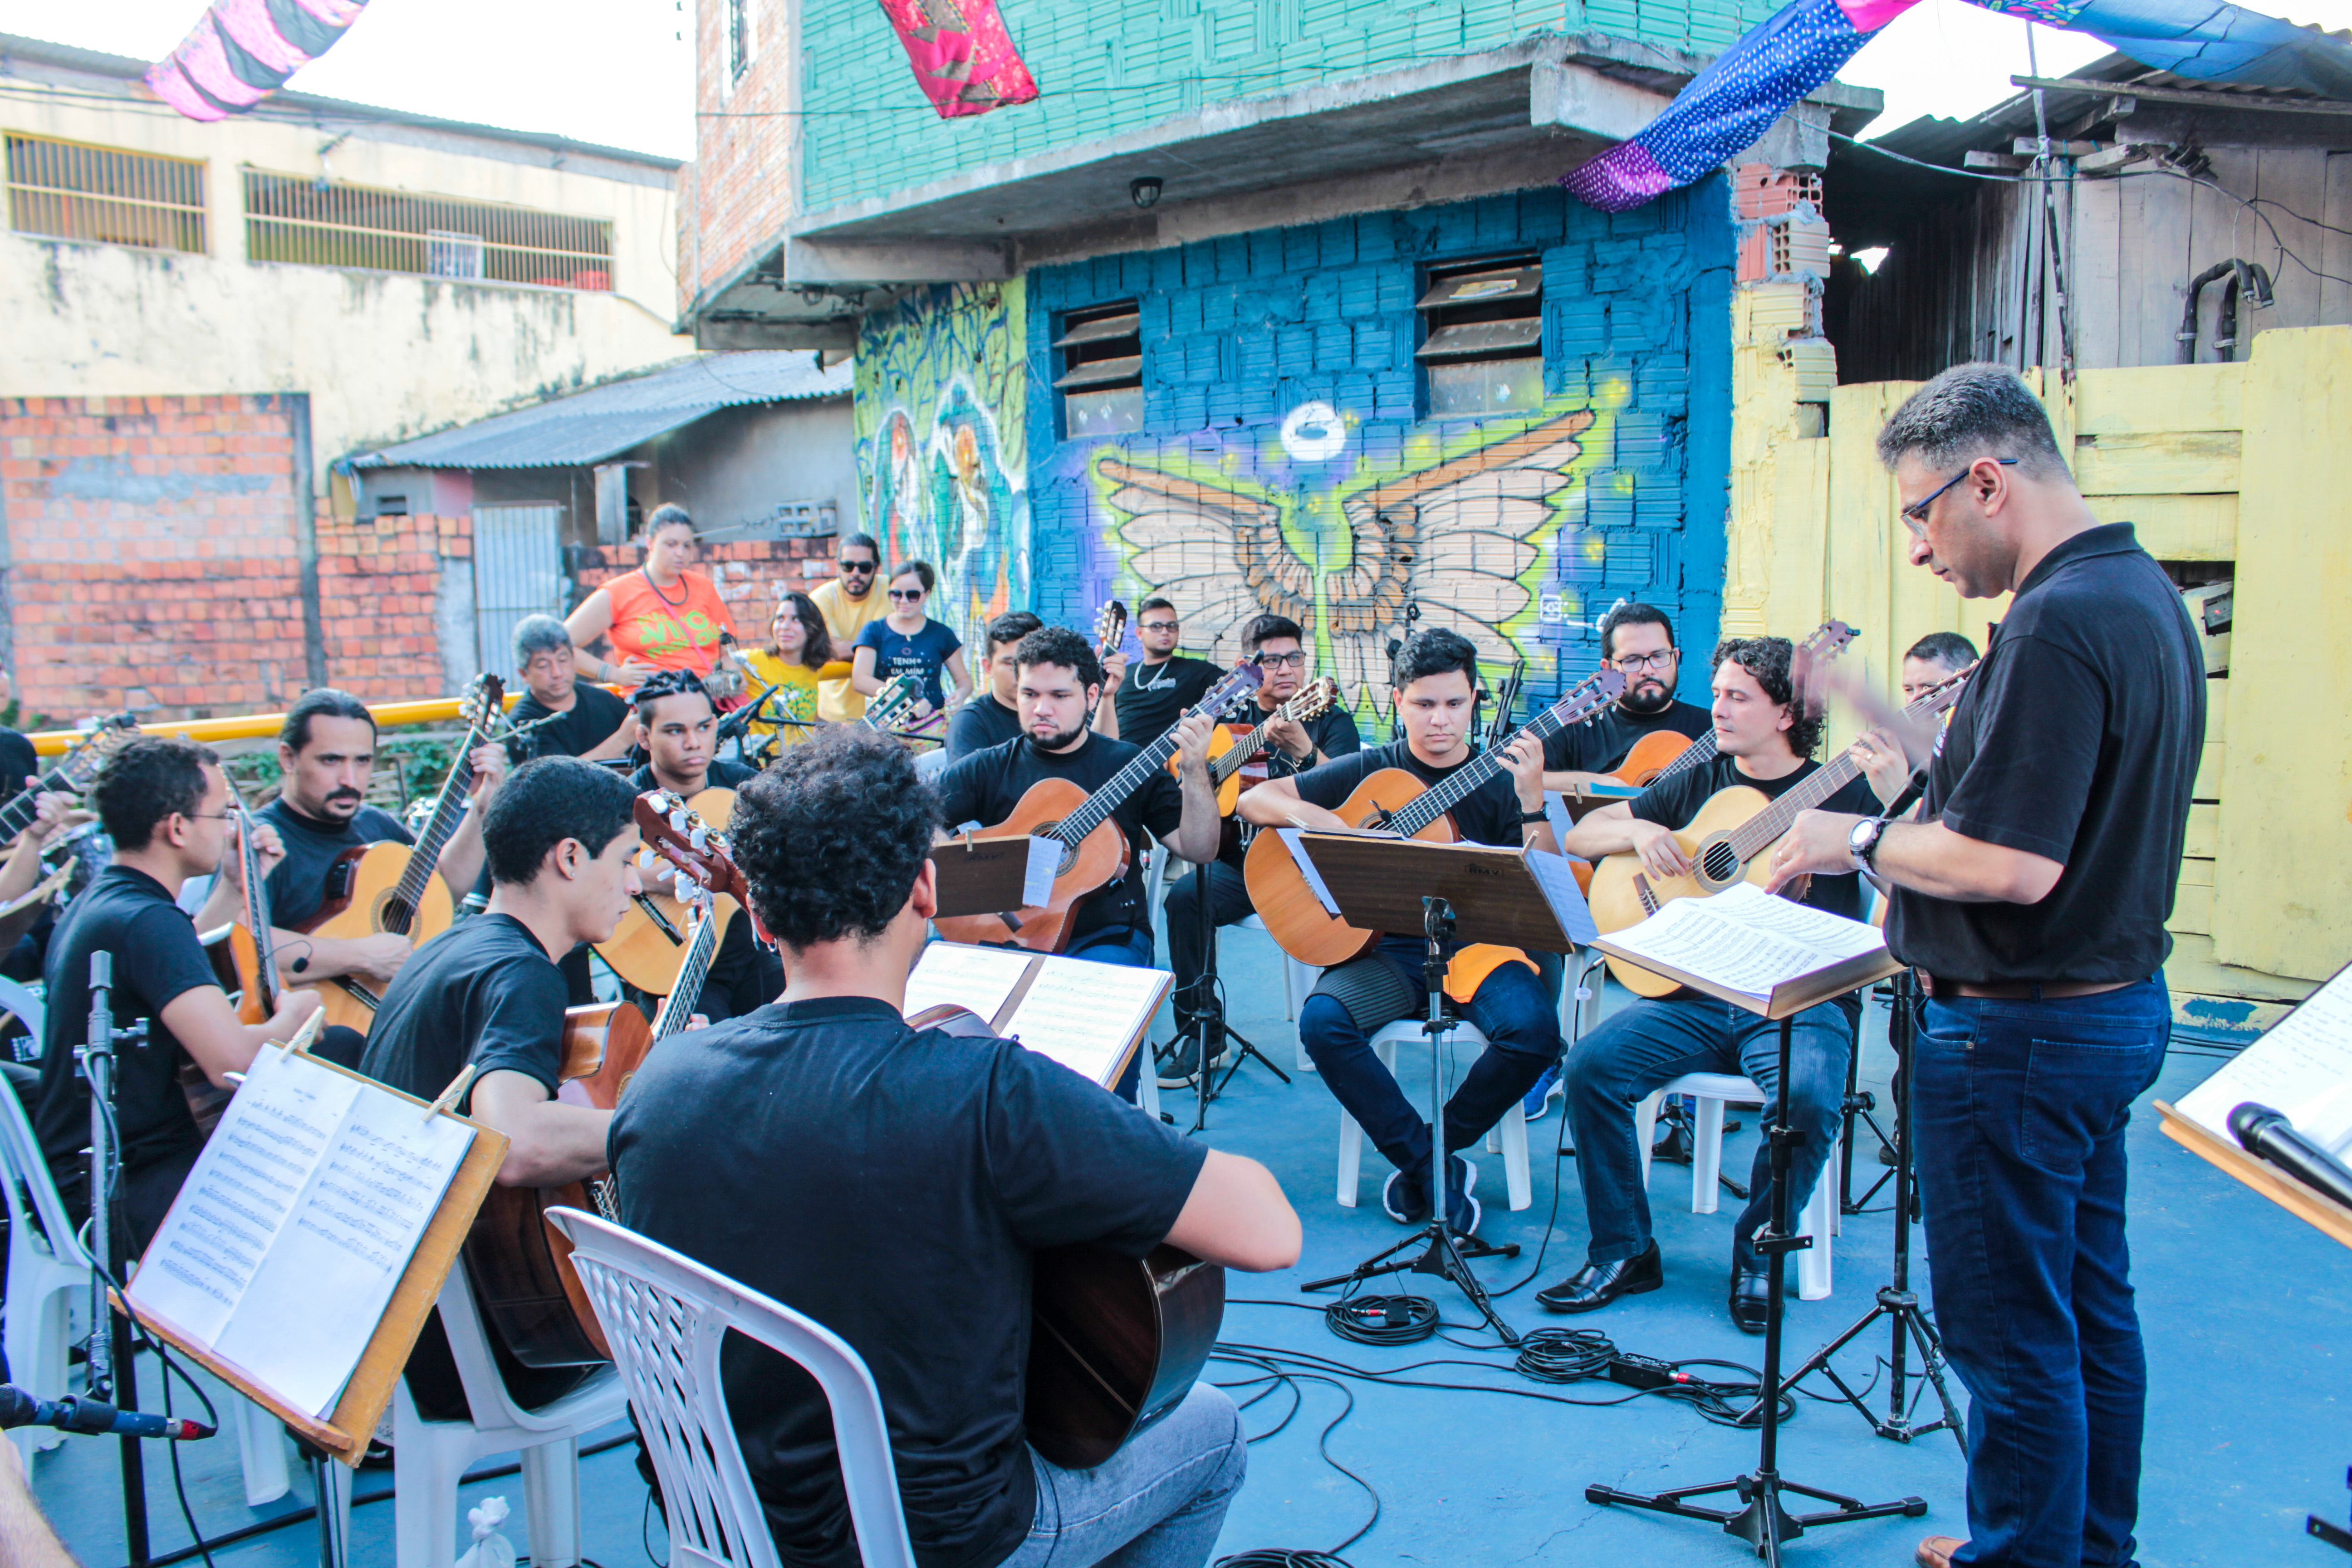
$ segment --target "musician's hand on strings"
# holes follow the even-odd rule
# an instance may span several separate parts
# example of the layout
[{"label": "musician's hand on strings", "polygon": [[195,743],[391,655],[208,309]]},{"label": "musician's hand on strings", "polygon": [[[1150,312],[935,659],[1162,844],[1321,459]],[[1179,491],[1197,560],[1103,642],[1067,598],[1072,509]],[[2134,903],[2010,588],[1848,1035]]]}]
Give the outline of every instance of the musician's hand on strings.
[{"label": "musician's hand on strings", "polygon": [[1210,736],[1214,727],[1213,721],[1204,712],[1193,711],[1186,714],[1176,726],[1175,733],[1178,741],[1180,768],[1186,774],[1206,782]]},{"label": "musician's hand on strings", "polygon": [[476,747],[468,757],[475,774],[468,790],[469,801],[476,810],[484,808],[504,782],[509,766],[509,753],[503,742],[493,742]]},{"label": "musician's hand on strings", "polygon": [[25,836],[37,847],[57,834],[93,820],[95,813],[80,808],[73,796],[45,790],[36,796],[35,818],[26,827]]},{"label": "musician's hand on strings", "polygon": [[277,1007],[264,1026],[269,1038],[280,1041],[289,1040],[312,1016],[322,1008],[324,1002],[317,991],[307,988],[293,988],[281,992]]},{"label": "musician's hand on strings", "polygon": [[1109,701],[1122,687],[1128,666],[1127,658],[1123,652],[1115,649],[1102,656],[1100,662],[1103,669],[1102,700]]},{"label": "musician's hand on strings", "polygon": [[1267,739],[1270,744],[1277,748],[1296,762],[1303,764],[1311,761],[1315,753],[1314,742],[1303,725],[1295,720],[1286,717],[1276,717],[1267,723]]},{"label": "musician's hand on strings", "polygon": [[1855,871],[1849,843],[1853,827],[1864,819],[1854,815],[1810,810],[1800,813],[1791,827],[1773,851],[1765,891],[1777,894],[1800,878],[1816,874],[1847,874]]},{"label": "musician's hand on strings", "polygon": [[1912,767],[1899,742],[1882,730],[1874,729],[1855,739],[1846,752],[1864,773],[1873,791],[1882,804],[1891,804],[1907,784]]},{"label": "musician's hand on strings", "polygon": [[1666,879],[1683,876],[1691,871],[1691,864],[1673,833],[1662,825],[1633,817],[1627,825],[1633,841],[1633,848],[1646,872],[1653,878]]},{"label": "musician's hand on strings", "polygon": [[1528,812],[1544,809],[1543,752],[1541,741],[1523,731],[1502,748],[1501,754],[1507,761],[1522,809]]}]

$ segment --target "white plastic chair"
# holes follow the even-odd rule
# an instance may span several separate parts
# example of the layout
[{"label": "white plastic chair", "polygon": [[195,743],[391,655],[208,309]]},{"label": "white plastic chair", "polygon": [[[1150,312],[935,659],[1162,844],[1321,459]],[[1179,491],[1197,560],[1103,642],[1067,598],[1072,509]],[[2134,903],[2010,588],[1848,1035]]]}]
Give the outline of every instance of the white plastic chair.
[{"label": "white plastic chair", "polygon": [[[88,1334],[91,1262],[74,1227],[16,1094],[0,1086],[0,1184],[5,1184],[9,1230],[5,1322],[0,1328],[11,1377],[37,1400],[56,1400],[70,1393],[69,1347]],[[268,1411],[224,1388],[215,1401],[223,1423],[237,1432],[247,1503],[257,1508],[286,1496],[290,1489],[284,1427]],[[58,1446],[64,1435],[50,1428],[23,1427],[9,1433],[28,1466],[34,1453]],[[16,1012],[17,1004],[0,994],[0,1004]]]},{"label": "white plastic chair", "polygon": [[[1758,1086],[1745,1076],[1693,1072],[1675,1079],[1643,1100],[1635,1110],[1634,1131],[1642,1155],[1644,1187],[1648,1185],[1655,1124],[1665,1095],[1692,1095],[1696,1103],[1691,1211],[1697,1214],[1717,1213],[1726,1101],[1771,1101]],[[1796,1233],[1813,1237],[1814,1246],[1798,1252],[1800,1298],[1808,1300],[1825,1299],[1832,1292],[1832,1238],[1843,1228],[1836,1181],[1840,1137],[1833,1131],[1822,1175],[1801,1206]]]},{"label": "white plastic chair", "polygon": [[37,1053],[45,1039],[46,1003],[26,984],[12,979],[0,976],[0,1011],[15,1016],[25,1025]]},{"label": "white plastic chair", "polygon": [[[1509,1207],[1515,1211],[1528,1209],[1532,1201],[1527,1125],[1523,1102],[1515,1101],[1486,1140],[1488,1152],[1500,1152],[1504,1160]],[[1358,1205],[1364,1133],[1354,1119],[1341,1108],[1336,1200],[1343,1206],[1354,1208]],[[1382,1065],[1394,1074],[1397,1045],[1424,1040],[1422,1019],[1407,1018],[1384,1026],[1371,1037],[1370,1045]],[[1480,1030],[1465,1020],[1456,1022],[1449,1037],[1456,1048],[1483,1051],[1489,1042]],[[1442,1108],[1433,1114],[1433,1126],[1442,1119]]]},{"label": "white plastic chair", "polygon": [[[609,1368],[600,1368],[580,1387],[536,1411],[516,1405],[498,1369],[462,1264],[451,1269],[438,1299],[438,1310],[473,1421],[432,1423],[420,1415],[404,1379],[395,1385],[391,1415],[394,1468],[395,1562],[403,1568],[455,1568],[457,1532],[464,1521],[458,1508],[458,1483],[468,1467],[491,1454],[518,1453],[526,1500],[529,1554],[535,1568],[566,1568],[580,1562],[579,1438],[622,1417],[628,1403],[621,1379]],[[348,1488],[338,1498],[344,1540],[349,1540]]]},{"label": "white plastic chair", "polygon": [[779,1559],[730,1418],[719,1371],[720,1342],[730,1330],[753,1339],[799,1364],[818,1382],[830,1404],[836,1453],[862,1561],[870,1568],[914,1568],[884,1414],[874,1379],[855,1349],[823,1325],[666,1247],[581,1211],[559,1207],[548,1216],[574,1245],[573,1260],[615,1356],[666,1504],[674,1563],[701,1568],[777,1568]]}]

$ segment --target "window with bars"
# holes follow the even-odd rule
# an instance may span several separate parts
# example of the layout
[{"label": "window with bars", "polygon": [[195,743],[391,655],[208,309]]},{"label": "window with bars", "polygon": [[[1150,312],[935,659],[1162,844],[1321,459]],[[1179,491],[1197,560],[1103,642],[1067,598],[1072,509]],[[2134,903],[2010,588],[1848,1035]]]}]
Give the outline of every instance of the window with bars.
[{"label": "window with bars", "polygon": [[516,207],[379,190],[247,170],[245,174],[247,253],[250,259],[420,274],[436,277],[600,290],[611,289],[612,225],[609,221],[562,216]]},{"label": "window with bars", "polygon": [[1416,307],[1424,323],[1423,341],[1415,353],[1427,376],[1429,414],[1439,416],[1529,410],[1540,406],[1542,396],[1542,275],[1538,258],[1524,255],[1428,269],[1425,289]]},{"label": "window with bars", "polygon": [[727,0],[728,52],[730,87],[741,79],[752,62],[755,51],[754,20],[751,10],[752,0]]},{"label": "window with bars", "polygon": [[200,254],[207,249],[204,163],[10,133],[5,138],[5,167],[10,227],[21,233]]}]

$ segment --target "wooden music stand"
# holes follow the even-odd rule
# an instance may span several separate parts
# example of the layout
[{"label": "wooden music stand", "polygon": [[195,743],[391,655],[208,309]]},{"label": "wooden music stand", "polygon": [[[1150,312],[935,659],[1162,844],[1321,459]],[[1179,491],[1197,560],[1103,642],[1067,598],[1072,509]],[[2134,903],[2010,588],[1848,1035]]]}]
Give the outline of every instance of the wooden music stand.
[{"label": "wooden music stand", "polygon": [[2293,1178],[2182,1115],[2171,1103],[2154,1101],[2164,1134],[2342,1244],[2352,1247],[2352,1209]]},{"label": "wooden music stand", "polygon": [[1370,931],[1412,933],[1423,929],[1424,896],[1445,900],[1475,931],[1465,942],[1562,953],[1573,952],[1576,945],[1527,861],[1529,849],[1463,843],[1430,843],[1382,835],[1339,834],[1307,830],[1298,839],[1332,893],[1347,923]]},{"label": "wooden music stand", "polygon": [[1034,901],[1024,898],[1031,838],[1026,833],[992,837],[966,834],[933,846],[929,857],[936,868],[938,906],[936,918],[952,918],[999,913],[1026,908]]}]

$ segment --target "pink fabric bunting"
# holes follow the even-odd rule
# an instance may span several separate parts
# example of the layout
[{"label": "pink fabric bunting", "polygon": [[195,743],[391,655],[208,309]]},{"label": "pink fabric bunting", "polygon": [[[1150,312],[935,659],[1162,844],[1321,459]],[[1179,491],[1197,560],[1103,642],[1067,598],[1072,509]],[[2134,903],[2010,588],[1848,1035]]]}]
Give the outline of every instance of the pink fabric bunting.
[{"label": "pink fabric bunting", "polygon": [[941,118],[976,115],[1004,106],[1034,101],[1039,90],[1010,37],[994,0],[881,0],[883,10],[900,37],[919,85]]},{"label": "pink fabric bunting", "polygon": [[358,17],[366,0],[215,0],[173,54],[146,72],[146,83],[159,98],[190,118],[211,122],[250,108],[278,89],[292,73],[324,53]]}]

